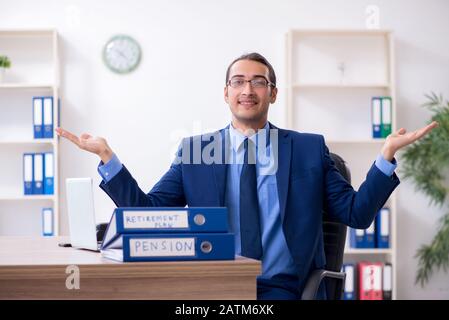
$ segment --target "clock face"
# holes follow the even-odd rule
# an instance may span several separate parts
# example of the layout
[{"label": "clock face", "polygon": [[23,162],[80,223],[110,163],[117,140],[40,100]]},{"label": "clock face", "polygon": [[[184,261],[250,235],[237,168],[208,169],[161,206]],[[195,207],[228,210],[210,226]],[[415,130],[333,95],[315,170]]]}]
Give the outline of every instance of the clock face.
[{"label": "clock face", "polygon": [[141,50],[139,45],[136,40],[128,36],[124,35],[118,35],[111,38],[106,44],[103,50],[103,59],[108,68],[114,72],[122,74],[131,72],[138,66],[141,58]]}]

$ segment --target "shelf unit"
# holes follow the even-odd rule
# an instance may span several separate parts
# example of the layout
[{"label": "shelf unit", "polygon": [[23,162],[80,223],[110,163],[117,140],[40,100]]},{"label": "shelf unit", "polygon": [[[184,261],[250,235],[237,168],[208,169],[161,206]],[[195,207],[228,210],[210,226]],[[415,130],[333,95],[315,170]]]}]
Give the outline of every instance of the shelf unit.
[{"label": "shelf unit", "polygon": [[[0,54],[8,56],[11,61],[11,68],[6,71],[5,77],[0,85],[0,154],[2,158],[0,190],[0,235],[37,236],[42,235],[42,222],[41,212],[43,207],[52,207],[54,214],[54,234],[59,236],[59,149],[58,138],[55,133],[53,139],[33,139],[32,96],[53,96],[53,123],[57,125],[59,117],[59,73],[58,35],[56,30],[49,29],[41,30],[0,30]],[[22,158],[25,152],[54,152],[54,195],[24,195],[23,185]]]},{"label": "shelf unit", "polygon": [[[392,130],[396,131],[396,108],[393,33],[387,30],[290,30],[286,35],[286,94],[287,98],[286,123],[288,128],[299,131],[323,134],[330,151],[343,157],[351,170],[352,184],[356,191],[366,177],[367,173],[386,139],[373,139],[371,132],[371,97],[376,96],[392,96]],[[397,212],[396,195],[394,192],[385,206],[390,208],[390,249],[361,249],[345,248],[344,262],[373,261],[388,262],[392,264],[392,298],[397,299],[396,226]]]},{"label": "shelf unit", "polygon": [[47,89],[51,90],[53,87],[53,85],[52,84],[48,84],[30,83],[0,83],[0,88],[9,89]]}]

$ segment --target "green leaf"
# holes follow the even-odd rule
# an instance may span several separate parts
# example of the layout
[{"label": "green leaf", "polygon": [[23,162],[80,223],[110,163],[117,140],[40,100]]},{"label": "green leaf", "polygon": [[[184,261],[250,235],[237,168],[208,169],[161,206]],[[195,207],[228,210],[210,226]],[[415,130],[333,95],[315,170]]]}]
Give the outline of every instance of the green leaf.
[{"label": "green leaf", "polygon": [[420,284],[422,288],[428,282],[431,275],[434,271],[443,269],[444,272],[447,272],[449,265],[449,212],[442,217],[440,224],[440,228],[430,245],[423,245],[418,251],[415,257],[419,259],[418,265],[418,269],[415,281],[416,284]]}]

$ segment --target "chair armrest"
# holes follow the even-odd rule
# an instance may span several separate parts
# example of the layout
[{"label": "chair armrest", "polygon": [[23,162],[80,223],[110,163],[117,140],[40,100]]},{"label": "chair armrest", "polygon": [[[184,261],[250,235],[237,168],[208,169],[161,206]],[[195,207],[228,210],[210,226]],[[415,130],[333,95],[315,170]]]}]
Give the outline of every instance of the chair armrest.
[{"label": "chair armrest", "polygon": [[322,269],[318,269],[313,271],[308,279],[302,294],[301,300],[311,300],[315,299],[320,285],[324,278],[328,278],[340,280],[340,281],[343,286],[346,277],[346,273],[342,272],[338,272],[330,271]]}]

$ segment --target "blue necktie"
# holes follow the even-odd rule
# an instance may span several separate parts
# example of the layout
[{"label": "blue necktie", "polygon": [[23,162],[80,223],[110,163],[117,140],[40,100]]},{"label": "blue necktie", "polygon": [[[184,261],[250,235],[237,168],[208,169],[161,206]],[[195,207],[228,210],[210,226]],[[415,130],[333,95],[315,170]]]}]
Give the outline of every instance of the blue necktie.
[{"label": "blue necktie", "polygon": [[262,250],[260,226],[259,205],[257,191],[257,181],[255,159],[255,148],[253,142],[247,138],[244,141],[245,154],[244,155],[244,162],[240,178],[240,227],[242,256],[244,256],[255,259],[261,259],[262,255]]}]

